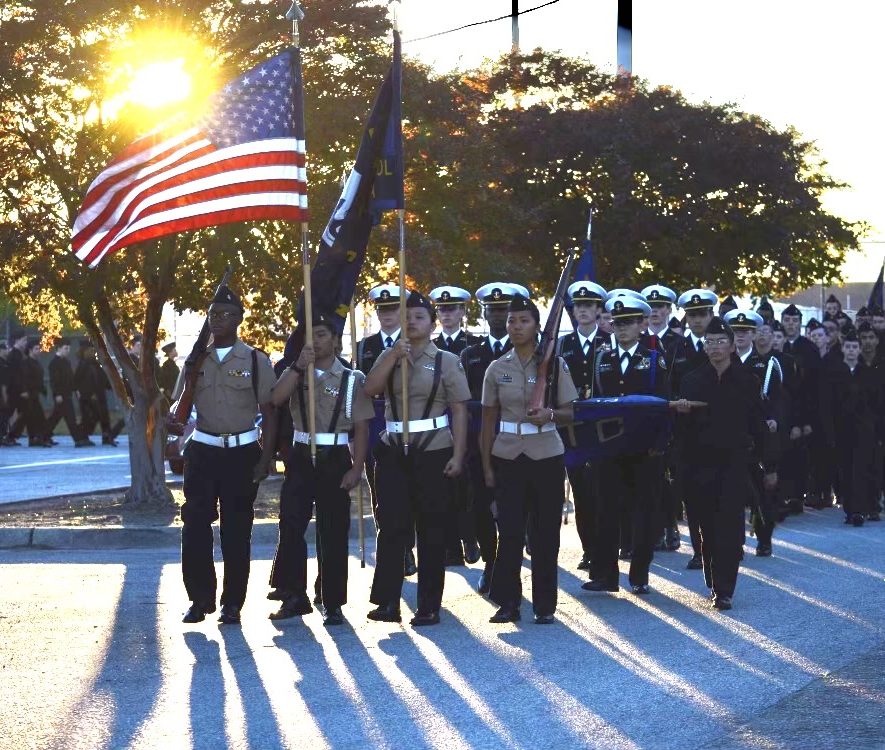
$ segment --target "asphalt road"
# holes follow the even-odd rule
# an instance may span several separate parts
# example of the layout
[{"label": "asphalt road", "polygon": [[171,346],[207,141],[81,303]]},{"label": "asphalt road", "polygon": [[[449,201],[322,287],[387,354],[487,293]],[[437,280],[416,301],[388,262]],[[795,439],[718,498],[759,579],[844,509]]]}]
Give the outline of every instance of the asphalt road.
[{"label": "asphalt road", "polygon": [[[361,570],[353,557],[347,624],[333,631],[324,629],[317,613],[282,623],[267,620],[272,604],[264,599],[272,548],[257,547],[242,627],[220,627],[212,620],[190,627],[179,622],[186,603],[175,550],[1,551],[0,561],[0,748],[441,748],[716,748],[885,748],[885,523],[846,528],[832,509],[792,518],[776,534],[774,558],[756,559],[750,541],[732,613],[716,613],[709,608],[700,572],[685,570],[687,552],[660,554],[654,564],[651,597],[582,593],[575,567],[579,550],[573,524],[563,529],[558,622],[549,628],[532,625],[529,604],[523,606],[524,621],[516,625],[489,625],[494,606],[472,592],[480,567],[448,569],[441,626],[422,629],[366,621],[371,567]],[[415,583],[406,583],[404,617],[414,605]]]},{"label": "asphalt road", "polygon": [[[100,445],[100,438],[93,437],[93,441],[99,443],[94,447],[76,449],[70,436],[55,436],[60,445],[49,448],[27,447],[25,438],[20,447],[0,447],[0,505],[28,500],[130,487],[131,479],[127,436],[119,436],[117,447]],[[173,482],[181,479],[169,473],[167,464],[167,481]]]}]

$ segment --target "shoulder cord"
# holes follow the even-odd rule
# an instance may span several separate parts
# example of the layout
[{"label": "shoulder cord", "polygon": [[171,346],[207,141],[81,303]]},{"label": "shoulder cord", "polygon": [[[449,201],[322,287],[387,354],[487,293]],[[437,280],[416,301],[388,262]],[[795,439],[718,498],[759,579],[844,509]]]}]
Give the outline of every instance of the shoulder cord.
[{"label": "shoulder cord", "polygon": [[770,380],[773,370],[777,369],[780,378],[780,382],[783,383],[783,373],[779,362],[776,357],[771,356],[768,363],[761,392],[762,398],[767,398],[770,384]]},{"label": "shoulder cord", "polygon": [[365,375],[357,369],[354,369],[351,374],[352,375],[347,382],[347,389],[344,407],[346,419],[351,419],[353,411],[353,405],[354,391],[358,378],[360,383],[365,383]]},{"label": "shoulder cord", "polygon": [[596,351],[594,366],[594,377],[591,383],[590,398],[594,397],[596,384],[598,384],[601,391],[600,369],[601,365],[601,360],[606,350],[604,349],[600,349]]},{"label": "shoulder cord", "polygon": [[328,430],[330,434],[335,432],[348,387],[351,380],[351,370],[345,369],[343,376],[343,381],[339,385],[336,401]]}]

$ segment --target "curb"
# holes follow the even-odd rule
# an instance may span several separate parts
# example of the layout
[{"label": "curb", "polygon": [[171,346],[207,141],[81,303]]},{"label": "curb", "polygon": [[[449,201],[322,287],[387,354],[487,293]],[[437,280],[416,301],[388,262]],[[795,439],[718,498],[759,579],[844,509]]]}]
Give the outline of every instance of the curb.
[{"label": "curb", "polygon": [[[180,548],[181,526],[156,527],[138,526],[126,527],[110,526],[106,527],[10,527],[0,528],[0,549],[42,549],[65,550],[129,549]],[[252,545],[276,545],[278,540],[278,522],[274,520],[262,520],[254,522],[252,534]],[[364,517],[365,536],[367,540],[375,538],[375,525],[371,514]],[[306,534],[309,543],[315,539],[315,520],[311,519]],[[352,519],[349,535],[350,540],[358,540],[358,524]],[[215,544],[220,546],[219,527],[217,523],[212,525]]]}]

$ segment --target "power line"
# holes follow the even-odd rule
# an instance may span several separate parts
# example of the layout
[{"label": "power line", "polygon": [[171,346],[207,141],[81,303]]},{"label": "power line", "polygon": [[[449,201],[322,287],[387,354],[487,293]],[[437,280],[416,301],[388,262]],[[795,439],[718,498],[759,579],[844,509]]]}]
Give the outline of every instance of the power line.
[{"label": "power line", "polygon": [[[509,14],[499,17],[471,23],[459,27],[412,39],[404,40],[402,44],[421,41],[460,31],[465,29],[499,21],[514,18],[513,14]],[[557,3],[561,0],[549,0],[549,1],[531,8],[521,11],[516,15],[520,16]]]}]

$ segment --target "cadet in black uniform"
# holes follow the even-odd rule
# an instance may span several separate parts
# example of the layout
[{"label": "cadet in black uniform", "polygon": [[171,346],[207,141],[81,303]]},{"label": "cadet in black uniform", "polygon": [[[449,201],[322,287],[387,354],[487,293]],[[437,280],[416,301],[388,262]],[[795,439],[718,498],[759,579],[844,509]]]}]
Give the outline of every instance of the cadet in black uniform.
[{"label": "cadet in black uniform", "polygon": [[[576,324],[575,331],[560,338],[557,345],[557,352],[567,363],[580,399],[593,398],[593,370],[597,352],[611,348],[610,337],[599,330],[598,319],[607,292],[601,285],[588,281],[578,281],[568,286],[568,293],[573,303],[572,315]],[[593,488],[590,464],[577,467],[570,467],[567,471],[574,501],[576,527],[582,547],[582,557],[577,567],[582,570],[589,570],[592,562],[595,537],[594,504]]]},{"label": "cadet in black uniform", "polygon": [[[435,306],[441,330],[433,341],[437,348],[460,356],[465,347],[480,342],[479,338],[462,329],[467,304],[471,298],[470,292],[460,287],[447,285],[434,288],[428,295]],[[472,564],[480,560],[480,552],[476,537],[469,500],[467,472],[463,472],[451,482],[455,501],[455,512],[449,516],[449,521],[446,533],[446,547],[445,566],[460,566],[466,562]]]},{"label": "cadet in black uniform", "polygon": [[[347,581],[348,534],[350,525],[350,491],[360,482],[368,444],[368,423],[374,415],[373,405],[363,391],[364,374],[346,367],[334,356],[340,339],[330,315],[314,313],[312,344],[305,344],[297,361],[281,374],[274,388],[272,401],[276,408],[288,404],[294,424],[293,449],[287,462],[285,483],[290,486],[280,492],[280,535],[269,584],[277,589],[282,603],[278,612],[269,615],[274,621],[312,612],[306,592],[307,547],[304,536],[316,504],[317,555],[324,625],[340,625],[343,620],[341,608],[346,601]],[[308,416],[309,391],[305,372],[310,366],[316,369],[314,398],[316,406],[316,466],[311,462]],[[348,445],[351,430],[354,434],[352,458]]]},{"label": "cadet in black uniform", "polygon": [[73,394],[75,389],[73,369],[68,359],[70,348],[70,341],[64,337],[57,339],[55,353],[48,366],[50,385],[53,396],[54,408],[47,421],[47,436],[51,436],[60,419],[64,419],[76,447],[87,447],[96,445],[88,437],[82,434],[82,427],[77,422],[73,405]]},{"label": "cadet in black uniform", "polygon": [[100,423],[102,434],[102,445],[117,446],[116,438],[125,425],[121,418],[111,427],[107,399],[107,392],[111,387],[109,380],[97,359],[95,346],[89,338],[82,338],[79,344],[78,361],[75,371],[74,381],[80,404],[82,433],[85,437],[89,437]]},{"label": "cadet in black uniform", "polygon": [[[182,507],[182,574],[191,605],[183,620],[186,624],[199,622],[216,609],[216,578],[213,557],[213,521],[219,518],[220,507],[222,556],[224,560],[224,575],[219,623],[237,625],[245,598],[250,568],[250,543],[258,485],[267,475],[275,447],[276,417],[270,398],[275,378],[268,356],[237,339],[237,330],[243,318],[243,307],[238,297],[227,287],[220,286],[209,308],[208,319],[213,341],[201,363],[193,403],[197,413],[196,427],[184,451],[184,503]],[[256,418],[260,409],[264,428],[260,445]],[[176,400],[185,388],[182,374],[173,395]]]},{"label": "cadet in black uniform", "polygon": [[177,351],[175,342],[171,341],[163,345],[161,348],[166,357],[165,361],[158,367],[157,380],[161,393],[172,403],[172,395],[180,373],[180,369],[176,363]]},{"label": "cadet in black uniform", "polygon": [[[641,341],[649,349],[662,349],[668,362],[672,361],[673,351],[683,337],[682,332],[673,325],[672,308],[677,299],[675,291],[659,283],[642,288],[641,293],[651,310],[649,314],[647,331]],[[661,507],[664,524],[663,533],[656,545],[656,549],[672,551],[679,550],[681,543],[678,522],[682,515],[682,499],[675,490],[672,475],[676,471],[669,468],[672,463],[670,453],[664,459],[666,468],[662,478]]]},{"label": "cadet in black uniform", "polygon": [[[470,395],[460,360],[452,353],[440,351],[429,339],[435,325],[435,312],[430,301],[414,290],[407,298],[407,336],[379,356],[365,383],[366,394],[377,396],[385,393],[386,427],[375,447],[378,533],[375,568],[370,601],[378,606],[367,615],[372,620],[399,623],[403,576],[402,559],[417,526],[418,566],[417,608],[411,624],[415,626],[437,625],[443,592],[446,515],[451,514],[451,495],[445,479],[455,477],[461,472],[466,446],[467,401]],[[409,444],[405,452],[401,368],[408,366]]]},{"label": "cadet in black uniform", "polygon": [[530,408],[538,374],[537,336],[540,330],[540,318],[538,308],[526,297],[516,293],[509,303],[507,329],[514,348],[490,365],[483,380],[481,453],[486,485],[495,490],[496,517],[499,531],[499,546],[490,588],[490,599],[500,606],[489,622],[499,623],[519,621],[522,595],[521,571],[527,520],[532,544],[532,600],[536,624],[553,623],[557,601],[558,557],[561,515],[564,498],[564,446],[555,425],[571,422],[574,402],[578,395],[564,360],[556,356],[551,362],[544,407]]},{"label": "cadet in black uniform", "polygon": [[738,304],[732,295],[727,295],[719,304],[718,315],[724,320],[726,315],[730,312],[738,309]]},{"label": "cadet in black uniform", "polygon": [[[751,487],[749,468],[751,457],[765,466],[763,481],[765,489],[772,489],[778,481],[774,463],[764,452],[767,427],[756,382],[750,373],[735,364],[733,331],[721,318],[714,317],[707,327],[704,342],[708,360],[685,376],[681,383],[681,402],[677,402],[677,430],[680,459],[684,467],[683,480],[687,507],[692,507],[699,523],[705,581],[711,590],[712,606],[720,610],[731,609],[736,584],[744,533],[744,506]],[[687,401],[698,401],[708,405],[700,408],[690,408]]]},{"label": "cadet in black uniform", "polygon": [[509,302],[517,292],[528,298],[528,291],[522,286],[505,282],[492,282],[479,288],[475,294],[483,309],[483,316],[489,326],[489,333],[478,343],[465,348],[460,357],[471,394],[467,457],[467,469],[476,536],[484,565],[484,570],[477,587],[478,592],[484,595],[488,593],[497,552],[497,531],[491,508],[494,497],[492,490],[486,487],[479,447],[479,438],[481,423],[481,405],[483,382],[488,367],[493,361],[512,348],[506,329]]},{"label": "cadet in black uniform", "polygon": [[[597,490],[595,555],[591,569],[591,579],[582,588],[591,591],[618,591],[618,549],[621,523],[630,523],[632,546],[629,580],[634,594],[649,594],[648,573],[660,527],[660,501],[663,471],[663,457],[646,452],[622,455],[593,462],[593,469]],[[669,395],[666,358],[656,349],[650,349],[639,343],[643,318],[651,313],[651,307],[643,300],[625,296],[606,300],[606,308],[612,315],[617,347],[601,354],[596,369],[596,395],[611,397],[631,395],[652,395],[667,399]]]},{"label": "cadet in black uniform", "polygon": [[[703,339],[706,329],[713,317],[713,307],[719,299],[712,291],[704,289],[692,289],[679,296],[678,305],[685,310],[685,321],[689,331],[673,348],[670,354],[670,367],[671,375],[670,386],[671,394],[680,393],[682,379],[691,371],[707,362]],[[694,555],[686,566],[690,569],[702,569],[702,562],[697,518],[689,504],[682,487],[682,472],[686,469],[677,461],[673,461],[670,468],[673,473],[673,488],[681,502],[685,502],[685,513]]]},{"label": "cadet in black uniform", "polygon": [[[775,461],[779,455],[781,442],[779,432],[788,421],[783,381],[783,370],[779,360],[772,356],[763,356],[756,350],[755,343],[758,329],[764,325],[764,320],[757,312],[734,309],[725,315],[724,320],[732,329],[735,338],[736,356],[742,366],[754,376],[760,395],[768,432],[763,436],[767,446],[766,452]],[[777,487],[763,488],[761,467],[753,463],[749,468],[755,491],[750,500],[753,528],[757,539],[756,556],[765,557],[772,555],[772,536],[777,514]]]},{"label": "cadet in black uniform", "polygon": [[3,444],[10,446],[18,446],[17,441],[26,425],[26,409],[25,400],[22,395],[25,373],[24,363],[28,346],[28,336],[23,330],[14,330],[10,339],[12,345],[6,360],[7,368],[7,397],[8,419],[7,432],[4,433]]},{"label": "cadet in black uniform", "polygon": [[22,364],[21,399],[20,407],[28,433],[28,445],[32,447],[52,447],[55,443],[48,436],[46,416],[43,409],[40,396],[46,393],[45,381],[43,368],[38,358],[42,351],[41,344],[39,338],[30,338],[28,342],[25,359]]},{"label": "cadet in black uniform", "polygon": [[860,345],[855,332],[851,329],[843,340],[843,362],[827,364],[822,373],[821,402],[821,420],[828,447],[835,456],[839,497],[845,516],[845,523],[862,526],[866,519],[879,521],[878,494],[879,488],[878,473],[880,469],[875,445],[883,439],[883,385],[880,371],[865,364],[860,358]]}]

